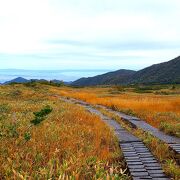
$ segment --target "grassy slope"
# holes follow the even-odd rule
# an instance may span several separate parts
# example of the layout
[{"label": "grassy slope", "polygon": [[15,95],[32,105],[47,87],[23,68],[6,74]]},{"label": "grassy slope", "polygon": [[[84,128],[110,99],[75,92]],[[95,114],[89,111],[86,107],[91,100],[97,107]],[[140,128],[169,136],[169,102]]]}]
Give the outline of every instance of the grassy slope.
[{"label": "grassy slope", "polygon": [[[121,175],[122,162],[119,156],[120,152],[117,142],[114,136],[107,126],[96,116],[90,114],[80,107],[62,102],[55,97],[49,96],[50,92],[56,92],[58,88],[41,85],[33,87],[26,87],[22,85],[12,85],[10,86],[0,86],[0,173],[1,171],[0,178],[11,179],[21,179],[25,178],[32,179],[47,179],[52,178],[56,179],[65,177],[67,176],[78,179],[84,179],[101,178],[111,176],[123,177],[124,180],[129,178],[125,175]],[[53,110],[39,125],[32,125],[30,122],[34,117],[33,113],[41,110],[47,105],[51,106]]]}]

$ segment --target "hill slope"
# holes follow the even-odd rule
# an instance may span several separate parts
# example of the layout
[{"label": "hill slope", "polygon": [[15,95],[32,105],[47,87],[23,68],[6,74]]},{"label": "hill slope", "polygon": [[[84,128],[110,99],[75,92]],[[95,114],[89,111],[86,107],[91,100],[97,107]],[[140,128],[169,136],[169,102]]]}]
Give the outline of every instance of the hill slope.
[{"label": "hill slope", "polygon": [[119,84],[124,84],[124,82],[126,82],[130,77],[131,76],[136,73],[134,72],[136,71],[122,69],[121,70],[115,71],[93,77],[86,78],[82,78],[78,80],[73,82],[72,85],[79,86],[85,86],[102,85]]},{"label": "hill slope", "polygon": [[128,84],[131,83],[131,84],[134,83],[136,84],[140,83],[144,84],[153,83],[160,83],[164,84],[173,83],[180,83],[180,56],[176,58],[167,62],[162,63],[153,65],[137,72],[129,79]]},{"label": "hill slope", "polygon": [[13,80],[7,81],[3,84],[17,83],[25,83],[30,82],[28,80],[21,77],[19,77],[14,79]]},{"label": "hill slope", "polygon": [[162,63],[153,65],[151,66],[136,72],[137,71],[127,70],[120,70],[100,75],[93,77],[86,78],[82,78],[73,82],[72,85],[79,86],[83,86],[102,85],[106,85],[127,84],[150,84],[155,83],[159,84],[180,83],[180,56],[176,58],[167,62]]}]

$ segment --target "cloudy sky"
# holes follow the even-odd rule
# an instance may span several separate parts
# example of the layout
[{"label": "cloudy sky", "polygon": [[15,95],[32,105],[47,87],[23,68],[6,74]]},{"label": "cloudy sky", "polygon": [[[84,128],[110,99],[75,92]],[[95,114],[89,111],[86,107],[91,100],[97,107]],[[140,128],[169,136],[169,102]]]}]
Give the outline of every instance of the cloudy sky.
[{"label": "cloudy sky", "polygon": [[0,69],[6,69],[10,68],[17,69],[49,69],[53,70],[64,69],[107,69],[112,70],[124,68],[131,69],[139,69],[152,64],[169,60],[180,55],[180,1],[178,0],[82,0],[0,0]]}]

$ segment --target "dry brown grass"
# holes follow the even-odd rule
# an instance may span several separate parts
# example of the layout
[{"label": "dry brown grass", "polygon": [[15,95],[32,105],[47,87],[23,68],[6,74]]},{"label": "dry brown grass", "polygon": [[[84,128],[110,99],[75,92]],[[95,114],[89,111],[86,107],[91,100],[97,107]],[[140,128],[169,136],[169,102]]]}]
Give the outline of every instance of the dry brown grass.
[{"label": "dry brown grass", "polygon": [[[15,85],[11,86],[0,86],[0,171],[0,177],[7,179],[64,179],[68,176],[71,179],[98,179],[107,177],[129,179],[123,172],[121,175],[122,165],[120,157],[120,152],[117,141],[110,129],[101,121],[99,117],[93,115],[87,112],[82,108],[78,106],[65,103],[52,96],[49,96],[50,92],[49,88],[53,91],[53,87],[44,86],[40,85],[35,88],[29,88],[22,85]],[[46,119],[37,126],[31,125],[30,121],[34,118],[33,112],[41,111],[45,105],[51,106],[53,110],[46,118]],[[28,140],[26,136],[30,137]]]},{"label": "dry brown grass", "polygon": [[79,89],[65,88],[61,88],[61,90],[57,88],[54,92],[64,96],[71,97],[83,100],[92,104],[100,104],[123,112],[132,114],[137,116],[143,119],[147,122],[153,126],[161,129],[167,133],[180,137],[180,96],[176,95],[166,96],[162,95],[146,94],[140,94],[125,92],[122,94],[111,94],[112,88],[85,88]]}]

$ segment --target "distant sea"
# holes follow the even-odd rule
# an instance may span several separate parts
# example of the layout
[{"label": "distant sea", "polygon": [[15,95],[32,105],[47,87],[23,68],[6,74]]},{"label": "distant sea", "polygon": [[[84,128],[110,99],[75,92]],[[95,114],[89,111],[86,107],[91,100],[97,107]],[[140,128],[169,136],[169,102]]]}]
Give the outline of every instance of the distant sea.
[{"label": "distant sea", "polygon": [[11,80],[18,77],[22,77],[26,79],[39,79],[54,80],[52,79],[62,80],[67,82],[76,80],[82,77],[89,77],[105,73],[109,71],[110,70],[26,70],[8,69],[0,69],[0,83]]}]

